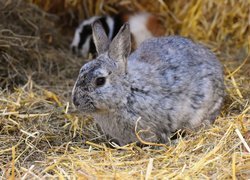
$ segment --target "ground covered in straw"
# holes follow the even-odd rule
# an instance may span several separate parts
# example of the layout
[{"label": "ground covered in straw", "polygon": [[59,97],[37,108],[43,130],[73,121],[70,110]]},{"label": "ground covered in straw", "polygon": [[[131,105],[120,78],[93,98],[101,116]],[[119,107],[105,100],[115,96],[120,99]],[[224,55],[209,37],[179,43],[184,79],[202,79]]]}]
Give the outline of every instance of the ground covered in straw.
[{"label": "ground covered in straw", "polygon": [[[250,150],[248,146],[250,142],[250,60],[249,56],[250,38],[250,2],[243,0],[220,1],[214,0],[166,1],[124,1],[89,1],[60,1],[33,1],[47,11],[42,10],[36,6],[19,0],[0,1],[0,179],[10,178],[35,179],[54,177],[71,179],[77,177],[95,179],[111,178],[122,179],[133,178],[137,179],[162,178],[180,179],[189,178],[207,179],[208,178],[229,179],[233,178],[246,179],[250,178]],[[227,96],[221,114],[211,128],[189,133],[177,142],[159,147],[155,146],[149,146],[141,148],[131,144],[125,147],[111,147],[91,119],[78,114],[72,106],[70,98],[71,90],[80,68],[86,60],[72,56],[68,48],[72,37],[72,28],[80,18],[101,13],[117,13],[117,7],[134,11],[145,10],[156,13],[162,17],[162,21],[166,28],[166,34],[180,34],[205,44],[215,52],[223,64],[225,71],[225,83],[227,87]]]}]

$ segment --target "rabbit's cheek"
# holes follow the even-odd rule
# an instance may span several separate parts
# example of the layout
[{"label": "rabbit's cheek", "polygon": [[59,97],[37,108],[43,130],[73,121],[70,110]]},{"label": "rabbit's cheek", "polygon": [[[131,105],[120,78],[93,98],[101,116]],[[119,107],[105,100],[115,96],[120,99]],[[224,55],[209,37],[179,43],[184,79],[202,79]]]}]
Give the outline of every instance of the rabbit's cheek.
[{"label": "rabbit's cheek", "polygon": [[93,103],[93,104],[96,108],[100,110],[104,110],[108,109],[107,106],[107,100],[106,100],[104,92],[100,90],[96,91],[90,94],[90,96],[95,97]]}]

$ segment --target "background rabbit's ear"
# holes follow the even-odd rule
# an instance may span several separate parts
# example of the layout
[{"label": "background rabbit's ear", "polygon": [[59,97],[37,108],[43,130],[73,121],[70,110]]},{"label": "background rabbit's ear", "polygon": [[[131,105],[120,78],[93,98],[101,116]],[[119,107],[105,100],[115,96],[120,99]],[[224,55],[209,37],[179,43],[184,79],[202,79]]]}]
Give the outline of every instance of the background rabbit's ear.
[{"label": "background rabbit's ear", "polygon": [[96,47],[97,53],[99,54],[103,53],[107,51],[110,43],[110,41],[107,36],[105,31],[100,21],[99,20],[95,21],[92,25],[93,37],[94,43]]},{"label": "background rabbit's ear", "polygon": [[125,63],[126,66],[126,62],[124,62],[124,58],[125,59],[129,56],[131,49],[131,37],[129,25],[128,23],[125,23],[120,29],[118,33],[110,44],[108,54],[109,52],[109,57],[117,61]]}]

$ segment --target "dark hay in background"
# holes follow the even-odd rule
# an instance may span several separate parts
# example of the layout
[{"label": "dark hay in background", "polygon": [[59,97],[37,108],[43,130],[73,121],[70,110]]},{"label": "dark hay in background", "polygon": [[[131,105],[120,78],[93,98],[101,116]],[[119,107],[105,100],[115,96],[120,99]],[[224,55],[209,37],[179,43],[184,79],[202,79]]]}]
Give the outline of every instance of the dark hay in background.
[{"label": "dark hay in background", "polygon": [[[0,0],[0,178],[12,178],[35,179],[54,177],[71,179],[76,177],[85,178],[115,178],[119,179],[134,178],[167,178],[180,179],[187,178],[246,179],[250,177],[250,151],[245,143],[250,144],[250,61],[249,54],[250,40],[249,36],[250,32],[250,2],[244,0],[220,1],[213,0],[169,1],[126,0],[122,1],[114,0],[86,0],[82,1],[76,0],[67,1],[63,0],[27,0],[35,4],[29,4],[19,0],[12,0],[6,1]],[[207,45],[215,52],[224,65],[225,69],[225,80],[228,95],[220,117],[216,121],[213,127],[188,134],[184,139],[180,139],[177,143],[160,147],[146,147],[142,149],[132,144],[125,147],[109,148],[107,141],[90,119],[77,114],[72,107],[70,100],[71,89],[81,66],[85,61],[71,55],[68,49],[74,28],[80,20],[96,14],[116,14],[118,10],[147,11],[155,13],[161,16],[167,34],[182,34]],[[41,9],[34,5],[38,5]]]}]

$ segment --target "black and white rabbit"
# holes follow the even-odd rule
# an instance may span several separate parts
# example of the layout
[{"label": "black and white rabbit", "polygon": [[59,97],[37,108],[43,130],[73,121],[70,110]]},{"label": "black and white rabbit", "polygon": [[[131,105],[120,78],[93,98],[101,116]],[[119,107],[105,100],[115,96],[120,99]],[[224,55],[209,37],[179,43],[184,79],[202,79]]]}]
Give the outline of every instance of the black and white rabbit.
[{"label": "black and white rabbit", "polygon": [[142,117],[138,122],[138,127],[137,131],[142,130],[139,135],[143,140],[154,142],[167,143],[172,133],[180,129],[196,129],[203,125],[208,125],[213,123],[220,111],[224,96],[223,72],[222,67],[215,55],[202,45],[197,44],[186,38],[177,36],[154,38],[145,41],[130,55],[131,44],[130,35],[129,24],[124,24],[111,43],[100,22],[94,22],[93,27],[93,33],[94,41],[98,54],[96,58],[84,65],[81,69],[72,93],[74,104],[80,112],[91,115],[100,126],[105,133],[118,140],[121,146],[133,142],[138,141],[135,131],[135,126],[139,117]]},{"label": "black and white rabbit", "polygon": [[128,13],[123,13],[113,16],[95,16],[83,21],[77,28],[75,31],[74,37],[70,47],[73,53],[79,56],[87,57],[88,54],[96,55],[96,49],[93,40],[92,34],[92,30],[91,26],[94,21],[99,20],[101,23],[109,39],[112,40],[118,32],[122,25],[126,22],[130,22],[130,28],[133,40],[133,47],[135,48],[139,46],[143,41],[151,37],[164,35],[164,28],[160,22],[159,18],[154,15],[145,12],[143,13],[134,13],[136,14]]}]

